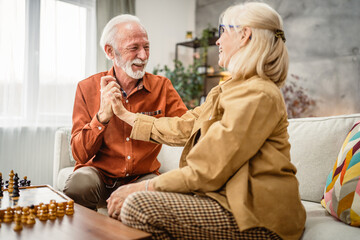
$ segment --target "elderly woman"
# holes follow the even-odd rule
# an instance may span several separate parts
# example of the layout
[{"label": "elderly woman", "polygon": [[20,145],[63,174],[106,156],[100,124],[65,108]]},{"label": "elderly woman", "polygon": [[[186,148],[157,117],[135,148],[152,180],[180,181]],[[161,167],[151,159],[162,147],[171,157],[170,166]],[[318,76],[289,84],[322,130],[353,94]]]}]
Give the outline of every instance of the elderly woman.
[{"label": "elderly woman", "polygon": [[220,37],[217,42],[219,49],[219,65],[229,70],[232,78],[213,88],[202,105],[188,112],[181,117],[157,119],[153,117],[129,112],[122,105],[121,95],[113,94],[112,106],[115,114],[133,127],[131,137],[135,139],[184,147],[180,162],[180,168],[173,170],[149,180],[124,186],[115,191],[108,200],[108,211],[109,215],[132,227],[152,233],[155,239],[299,239],[304,228],[305,212],[300,200],[298,189],[298,182],[295,176],[296,168],[290,163],[290,147],[287,129],[288,124],[286,109],[280,88],[286,80],[288,67],[288,56],[283,29],[282,19],[277,12],[264,3],[246,3],[229,7],[222,15],[219,29]]}]

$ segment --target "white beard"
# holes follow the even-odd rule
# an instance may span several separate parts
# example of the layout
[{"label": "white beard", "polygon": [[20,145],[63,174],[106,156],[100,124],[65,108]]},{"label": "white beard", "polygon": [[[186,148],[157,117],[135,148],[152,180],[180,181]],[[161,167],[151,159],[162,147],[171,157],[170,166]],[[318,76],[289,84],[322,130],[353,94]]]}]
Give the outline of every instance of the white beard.
[{"label": "white beard", "polygon": [[[144,76],[145,72],[145,70],[148,60],[142,61],[139,59],[135,59],[131,61],[128,61],[124,63],[123,64],[122,59],[120,55],[116,55],[115,60],[115,62],[116,66],[121,67],[126,74],[132,78],[136,79],[140,79]],[[138,64],[144,64],[144,66],[143,70],[139,70],[135,72],[133,71],[131,67],[133,63]]]}]

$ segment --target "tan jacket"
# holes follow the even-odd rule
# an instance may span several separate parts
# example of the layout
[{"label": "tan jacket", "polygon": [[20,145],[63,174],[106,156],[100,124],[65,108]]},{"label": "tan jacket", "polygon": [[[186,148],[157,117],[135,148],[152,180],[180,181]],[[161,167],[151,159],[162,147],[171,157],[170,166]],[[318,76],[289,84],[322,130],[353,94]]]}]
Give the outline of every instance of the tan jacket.
[{"label": "tan jacket", "polygon": [[298,188],[298,182],[295,176],[296,168],[290,163],[290,147],[287,130],[288,123],[286,110],[283,98],[279,89],[273,82],[256,77],[247,80],[231,79],[216,87],[209,93],[205,102],[201,106],[189,111],[181,117],[158,119],[138,114],[130,137],[140,140],[157,142],[175,146],[185,145],[180,161],[180,168],[168,172],[154,179],[154,188],[159,191],[188,193],[193,192],[206,195],[216,200],[225,208],[232,212],[241,231],[254,227],[265,227],[277,233],[284,239],[299,239],[303,231],[306,217],[304,208],[301,203]]}]

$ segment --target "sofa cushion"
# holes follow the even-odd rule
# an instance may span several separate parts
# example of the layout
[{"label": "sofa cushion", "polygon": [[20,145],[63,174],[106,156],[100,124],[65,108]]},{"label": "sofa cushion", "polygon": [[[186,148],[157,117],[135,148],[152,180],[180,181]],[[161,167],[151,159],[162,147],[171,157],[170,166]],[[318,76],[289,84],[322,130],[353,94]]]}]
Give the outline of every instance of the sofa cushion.
[{"label": "sofa cushion", "polygon": [[301,199],[320,203],[322,197],[327,175],[332,168],[335,160],[336,160],[339,150],[347,134],[353,125],[360,120],[360,114],[354,114],[352,115],[347,115],[328,117],[321,117],[294,119],[290,119],[288,129],[290,137],[289,140],[291,144],[291,160],[298,170],[296,175],[299,181],[299,188]]},{"label": "sofa cushion", "polygon": [[71,163],[75,165],[76,162],[72,154],[71,143],[71,128],[65,127],[57,129],[61,131],[65,134],[65,135],[68,142],[68,145],[67,145],[69,149],[69,158]]},{"label": "sofa cushion", "polygon": [[158,156],[157,157],[160,163],[161,163],[161,168],[160,166],[159,172],[162,173],[178,168],[179,168],[179,163],[180,159],[183,149],[183,147],[173,147],[163,144],[160,152]]},{"label": "sofa cushion", "polygon": [[57,180],[57,186],[60,191],[64,191],[63,190],[65,186],[66,181],[70,175],[74,170],[74,167],[68,167],[61,169],[59,172]]},{"label": "sofa cushion", "polygon": [[360,233],[360,228],[354,227],[347,225],[333,217],[322,207],[320,203],[311,202],[307,201],[302,201],[307,213],[307,216],[305,225],[305,229],[303,234],[301,240],[328,240],[332,239],[336,240],[341,239],[348,240],[359,239]]},{"label": "sofa cushion", "polygon": [[356,226],[360,226],[360,165],[360,121],[353,126],[353,127],[348,134],[341,148],[338,156],[332,169],[327,177],[326,184],[324,191],[324,199],[322,199],[321,203],[331,215],[350,225]]}]

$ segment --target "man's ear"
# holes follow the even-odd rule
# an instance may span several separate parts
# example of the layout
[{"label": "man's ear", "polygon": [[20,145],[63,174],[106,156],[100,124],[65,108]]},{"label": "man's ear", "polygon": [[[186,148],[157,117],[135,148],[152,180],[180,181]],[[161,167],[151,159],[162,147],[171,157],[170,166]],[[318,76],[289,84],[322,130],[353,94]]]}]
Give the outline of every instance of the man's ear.
[{"label": "man's ear", "polygon": [[115,53],[114,48],[110,45],[106,44],[104,48],[105,51],[107,55],[110,59],[114,59],[115,57]]}]

